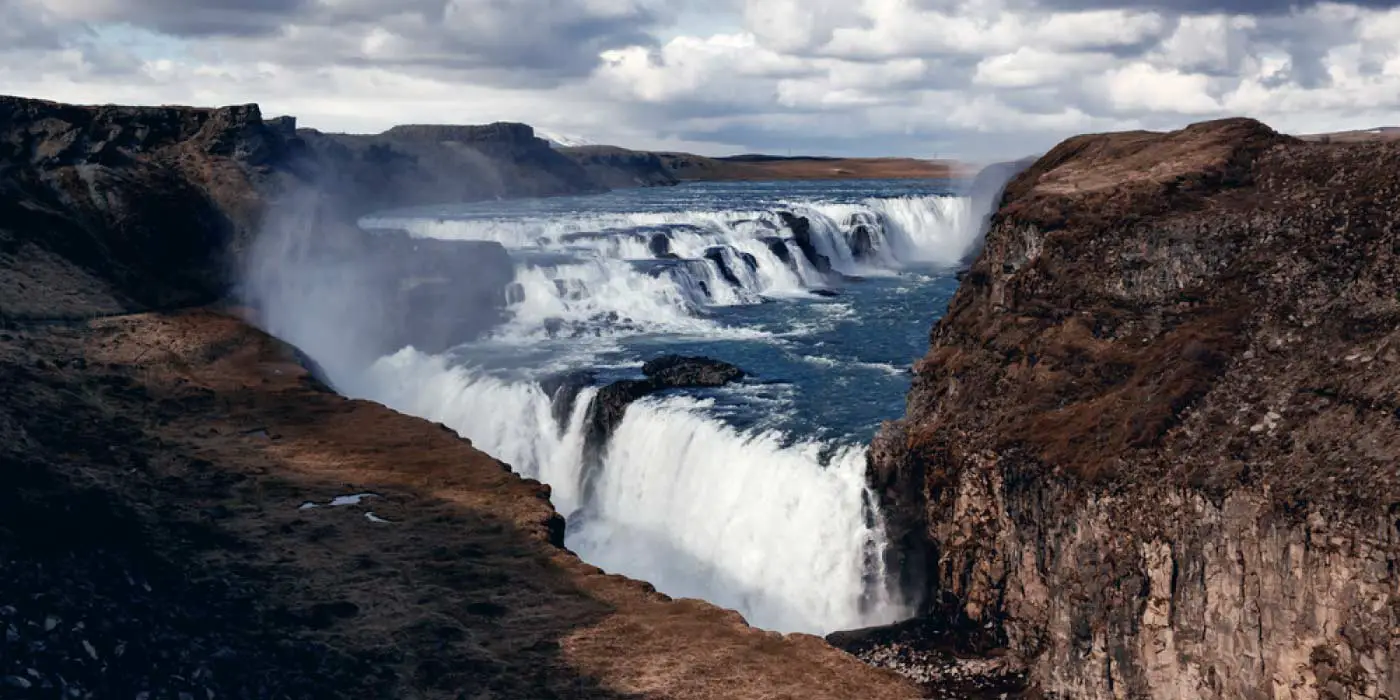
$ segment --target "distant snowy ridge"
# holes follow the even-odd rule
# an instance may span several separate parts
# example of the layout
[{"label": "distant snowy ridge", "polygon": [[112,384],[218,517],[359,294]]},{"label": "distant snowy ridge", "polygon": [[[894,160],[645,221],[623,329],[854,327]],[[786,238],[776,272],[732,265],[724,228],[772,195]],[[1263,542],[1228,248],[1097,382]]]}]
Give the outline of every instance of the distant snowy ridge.
[{"label": "distant snowy ridge", "polygon": [[595,142],[586,138],[574,135],[562,134],[542,129],[536,128],[535,131],[536,136],[549,142],[552,147],[559,148],[599,145]]}]

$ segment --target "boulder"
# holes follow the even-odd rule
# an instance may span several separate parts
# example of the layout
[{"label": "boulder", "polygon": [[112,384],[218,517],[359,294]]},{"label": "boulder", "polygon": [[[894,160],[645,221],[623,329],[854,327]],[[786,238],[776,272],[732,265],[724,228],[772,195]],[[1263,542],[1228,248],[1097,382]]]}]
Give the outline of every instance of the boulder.
[{"label": "boulder", "polygon": [[676,355],[666,355],[644,363],[642,370],[644,375],[665,388],[717,387],[745,378],[746,372],[730,363],[703,357],[691,357]]}]

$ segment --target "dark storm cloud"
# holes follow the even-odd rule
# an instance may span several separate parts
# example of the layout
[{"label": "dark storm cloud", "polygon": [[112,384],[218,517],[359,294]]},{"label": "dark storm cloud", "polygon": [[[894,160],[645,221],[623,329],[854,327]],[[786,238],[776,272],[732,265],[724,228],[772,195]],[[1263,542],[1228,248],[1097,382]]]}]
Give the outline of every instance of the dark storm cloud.
[{"label": "dark storm cloud", "polygon": [[62,45],[62,38],[60,33],[40,9],[22,2],[12,3],[0,1],[0,53],[30,49],[46,49],[57,48]]},{"label": "dark storm cloud", "polygon": [[[1065,11],[1117,9],[1151,11],[1185,14],[1213,14],[1217,13],[1262,16],[1287,14],[1296,10],[1304,10],[1323,3],[1316,0],[1301,2],[1282,0],[1052,0],[1036,0],[1035,5],[1044,9]],[[1353,0],[1339,3],[1373,9],[1388,9],[1400,6],[1400,0]]]}]

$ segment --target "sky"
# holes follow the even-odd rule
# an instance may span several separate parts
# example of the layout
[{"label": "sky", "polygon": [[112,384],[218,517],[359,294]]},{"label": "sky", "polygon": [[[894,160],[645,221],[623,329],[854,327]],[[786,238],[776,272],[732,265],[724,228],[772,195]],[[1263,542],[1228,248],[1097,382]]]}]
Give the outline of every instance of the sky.
[{"label": "sky", "polygon": [[746,152],[993,159],[1034,155],[1072,134],[1127,129],[1168,129],[1223,116],[1251,116],[1292,134],[1400,125],[1400,0],[1324,3],[1259,0],[625,0],[0,0],[0,93],[82,103],[220,105],[259,102],[266,116],[294,114],[302,125],[330,131],[377,132],[395,124],[522,121],[556,133],[635,148],[686,150],[711,155]]}]

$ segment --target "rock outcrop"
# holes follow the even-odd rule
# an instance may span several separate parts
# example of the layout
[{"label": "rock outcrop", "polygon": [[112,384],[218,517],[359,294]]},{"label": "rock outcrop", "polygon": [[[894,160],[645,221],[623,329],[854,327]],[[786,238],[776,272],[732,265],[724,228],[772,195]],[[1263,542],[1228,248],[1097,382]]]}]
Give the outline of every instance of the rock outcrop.
[{"label": "rock outcrop", "polygon": [[[665,355],[644,363],[642,370],[645,379],[626,379],[613,382],[600,389],[589,407],[586,419],[585,450],[597,454],[622,420],[629,405],[639,399],[668,389],[716,388],[743,379],[745,372],[734,365],[710,358]],[[564,381],[559,384],[560,389],[570,388],[575,382]]]},{"label": "rock outcrop", "polygon": [[603,192],[610,186],[536,136],[532,128],[524,124],[498,123],[479,126],[434,125],[403,125],[375,135],[330,134],[308,129],[297,130],[297,135],[315,155],[317,165],[316,189],[332,198],[345,216],[356,216],[387,208],[513,197],[529,197]]},{"label": "rock outcrop", "polygon": [[869,471],[894,544],[889,562],[930,618],[986,630],[1028,667],[1030,680],[1050,695],[1079,698],[1400,698],[1400,293],[1400,143],[1316,144],[1282,136],[1256,121],[1232,118],[1165,134],[1140,132],[1075,137],[1056,147],[1008,184],[979,254],[918,364],[905,418],[884,425],[872,446]]},{"label": "rock outcrop", "polygon": [[297,159],[296,144],[286,138],[285,123],[264,124],[256,105],[209,109],[74,106],[0,96],[0,269],[0,315],[17,318],[71,316],[165,307],[211,301],[227,291],[231,257],[257,228],[261,205],[258,190],[277,176],[276,164]]},{"label": "rock outcrop", "polygon": [[658,154],[644,151],[637,151],[609,146],[580,146],[563,149],[563,153],[583,167],[594,180],[612,188],[676,185],[679,180]]},{"label": "rock outcrop", "polygon": [[785,211],[779,211],[778,215],[783,224],[792,232],[797,246],[818,272],[829,275],[833,270],[830,258],[817,250],[811,234],[811,223],[808,218]]}]

